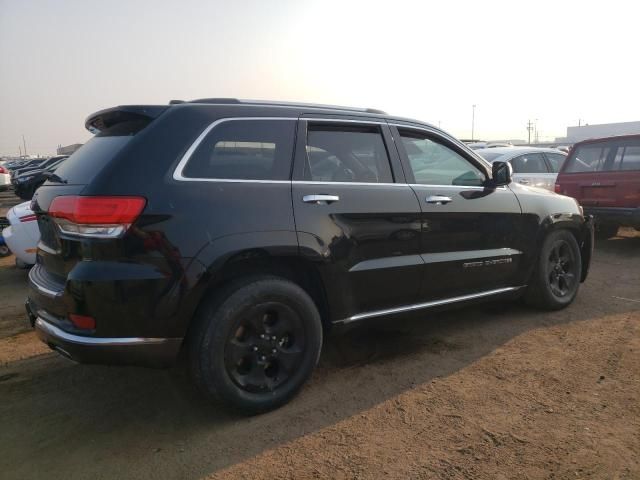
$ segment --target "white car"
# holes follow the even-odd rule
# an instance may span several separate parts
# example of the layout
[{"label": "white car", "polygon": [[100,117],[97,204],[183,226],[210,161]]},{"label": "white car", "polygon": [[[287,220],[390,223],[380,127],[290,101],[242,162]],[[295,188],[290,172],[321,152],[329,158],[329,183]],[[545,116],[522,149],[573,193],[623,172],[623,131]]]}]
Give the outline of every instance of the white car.
[{"label": "white car", "polygon": [[513,169],[513,180],[524,185],[542,188],[549,190],[554,191],[556,177],[559,170],[566,158],[566,154],[556,149],[548,148],[518,147],[513,146],[511,147],[503,147],[479,149],[474,151],[486,160],[492,163],[496,161],[510,162]]},{"label": "white car", "polygon": [[1,165],[0,166],[0,191],[8,190],[11,185],[11,183],[10,174],[8,169]]},{"label": "white car", "polygon": [[8,211],[7,216],[10,226],[4,229],[2,233],[4,240],[11,251],[16,257],[16,265],[23,267],[35,264],[37,244],[40,238],[40,234],[37,222],[36,216],[30,208],[30,202],[25,202],[15,206]]}]

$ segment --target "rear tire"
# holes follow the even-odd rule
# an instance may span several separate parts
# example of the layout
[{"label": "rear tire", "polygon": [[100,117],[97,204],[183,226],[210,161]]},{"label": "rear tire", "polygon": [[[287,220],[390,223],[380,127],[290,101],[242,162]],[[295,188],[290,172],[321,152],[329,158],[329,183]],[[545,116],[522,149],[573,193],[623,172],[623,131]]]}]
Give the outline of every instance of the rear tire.
[{"label": "rear tire", "polygon": [[581,270],[582,270],[580,250],[575,238],[568,230],[557,230],[549,234],[544,240],[537,263],[524,296],[524,300],[528,305],[547,310],[556,310],[564,308],[572,303],[579,289]]},{"label": "rear tire", "polygon": [[233,283],[202,305],[194,320],[197,322],[189,337],[189,365],[195,384],[208,399],[220,401],[233,408],[252,414],[268,411],[287,403],[310,377],[319,359],[322,343],[322,324],[316,305],[306,292],[296,284],[278,277],[261,276],[249,278]]}]

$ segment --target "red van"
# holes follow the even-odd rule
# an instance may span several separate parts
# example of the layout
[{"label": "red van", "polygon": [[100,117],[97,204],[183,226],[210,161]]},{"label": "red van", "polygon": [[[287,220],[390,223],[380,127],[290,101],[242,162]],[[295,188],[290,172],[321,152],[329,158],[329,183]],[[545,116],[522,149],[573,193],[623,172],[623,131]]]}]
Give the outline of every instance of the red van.
[{"label": "red van", "polygon": [[634,227],[640,231],[640,134],[587,140],[575,144],[571,150],[557,177],[555,188],[556,193],[574,197],[584,209],[584,213],[594,215],[596,223],[596,234],[601,238],[608,238],[614,236],[620,226]]}]

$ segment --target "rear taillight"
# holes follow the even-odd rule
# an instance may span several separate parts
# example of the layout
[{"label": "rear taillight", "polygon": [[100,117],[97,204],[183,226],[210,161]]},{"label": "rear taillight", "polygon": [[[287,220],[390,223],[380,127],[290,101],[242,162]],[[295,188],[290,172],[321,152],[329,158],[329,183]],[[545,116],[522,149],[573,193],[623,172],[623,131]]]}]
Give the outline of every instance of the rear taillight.
[{"label": "rear taillight", "polygon": [[1,166],[0,167],[0,174],[4,174],[9,173],[5,167]]},{"label": "rear taillight", "polygon": [[75,327],[79,329],[90,330],[95,329],[96,323],[94,318],[89,316],[74,314],[69,314],[69,318]]},{"label": "rear taillight", "polygon": [[554,188],[554,192],[559,194],[560,192],[561,194],[561,185],[559,183],[555,183]]},{"label": "rear taillight", "polygon": [[37,216],[34,214],[29,214],[31,215],[27,215],[20,217],[19,218],[20,222],[28,222],[37,220]]},{"label": "rear taillight", "polygon": [[48,212],[63,233],[75,236],[97,238],[117,238],[123,235],[139,216],[146,205],[146,199],[142,197],[104,196],[59,196],[52,201]]}]

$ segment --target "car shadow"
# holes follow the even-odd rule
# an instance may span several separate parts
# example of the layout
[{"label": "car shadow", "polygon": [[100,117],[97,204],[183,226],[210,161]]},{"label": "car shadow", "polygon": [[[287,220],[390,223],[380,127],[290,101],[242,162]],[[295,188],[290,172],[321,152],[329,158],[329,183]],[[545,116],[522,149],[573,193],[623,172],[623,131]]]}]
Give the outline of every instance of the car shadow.
[{"label": "car shadow", "polygon": [[[585,283],[574,305],[561,312],[542,312],[528,309],[518,303],[490,304],[436,314],[390,319],[384,323],[371,324],[327,339],[320,364],[312,379],[291,403],[276,411],[253,417],[246,417],[205,401],[194,391],[181,369],[165,370],[77,365],[52,353],[12,364],[0,371],[0,470],[5,478],[95,477],[98,471],[101,478],[199,478],[360,413],[409,389],[452,374],[482,358],[512,339],[530,330],[640,310],[640,303],[602,300],[619,292],[609,278]],[[597,247],[591,274],[598,280],[607,265],[629,257],[640,239],[628,236]]]}]

